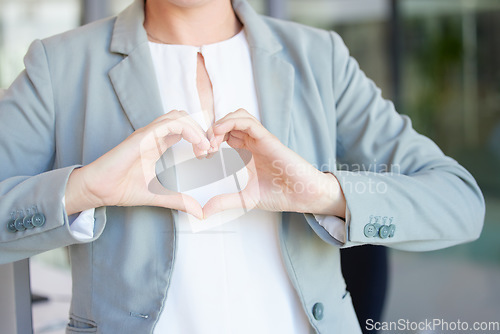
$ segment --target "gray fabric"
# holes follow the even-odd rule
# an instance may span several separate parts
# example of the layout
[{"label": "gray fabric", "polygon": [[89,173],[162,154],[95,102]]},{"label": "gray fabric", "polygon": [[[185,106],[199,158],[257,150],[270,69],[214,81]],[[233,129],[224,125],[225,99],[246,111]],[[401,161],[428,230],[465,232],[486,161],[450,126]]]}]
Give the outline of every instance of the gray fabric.
[{"label": "gray fabric", "polygon": [[[144,207],[110,207],[96,209],[94,239],[84,243],[71,235],[62,201],[68,177],[73,169],[91,162],[121,142],[135,130],[148,124],[163,112],[143,22],[143,0],[136,0],[127,10],[114,17],[32,44],[25,59],[26,68],[14,82],[0,102],[0,214],[6,227],[11,212],[35,207],[47,217],[44,227],[13,233],[0,228],[0,263],[15,261],[54,248],[70,245],[73,280],[72,322],[67,332],[128,333],[151,333],[166,297],[175,254],[175,213],[167,209]],[[343,247],[369,243],[385,244],[395,248],[418,251],[440,248],[476,239],[481,231],[484,214],[483,198],[472,176],[453,160],[445,156],[433,142],[414,131],[408,118],[398,115],[391,103],[382,99],[380,91],[358,68],[338,34],[259,16],[243,0],[234,0],[233,6],[244,25],[251,51],[263,124],[284,143],[321,170],[333,172],[342,184],[351,216],[347,223],[348,242]],[[339,251],[335,241],[309,214],[282,213],[280,240],[284,262],[313,328],[319,333],[356,333],[359,328],[340,270]],[[371,216],[390,217],[397,228],[395,237],[386,239],[365,237],[363,231]],[[312,316],[313,305],[323,302],[325,317],[319,321]],[[384,192],[368,192],[370,184],[383,186]],[[356,172],[362,165],[369,171]],[[175,181],[175,172],[167,176]]]}]

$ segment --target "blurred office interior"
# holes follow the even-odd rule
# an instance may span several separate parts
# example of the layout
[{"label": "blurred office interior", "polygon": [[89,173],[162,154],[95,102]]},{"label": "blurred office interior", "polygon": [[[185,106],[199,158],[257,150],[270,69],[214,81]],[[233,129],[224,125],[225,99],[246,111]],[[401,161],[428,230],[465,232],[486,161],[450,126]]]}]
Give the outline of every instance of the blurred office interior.
[{"label": "blurred office interior", "polygon": [[[411,116],[416,130],[432,138],[446,154],[456,159],[473,174],[484,192],[487,207],[485,225],[481,238],[475,242],[443,250],[423,253],[412,253],[390,250],[388,295],[382,318],[386,321],[440,319],[447,321],[500,321],[500,146],[500,0],[249,0],[258,12],[338,32],[369,77],[382,89],[384,97],[394,101],[399,112]],[[23,68],[23,57],[32,41],[74,28],[85,22],[115,14],[128,5],[132,0],[0,0],[0,88],[7,88]],[[66,250],[60,249],[31,258],[31,284],[34,292],[49,297],[49,302],[35,304],[33,308],[34,333],[63,333],[66,323],[71,291],[69,266]],[[426,330],[407,333],[434,333]]]}]

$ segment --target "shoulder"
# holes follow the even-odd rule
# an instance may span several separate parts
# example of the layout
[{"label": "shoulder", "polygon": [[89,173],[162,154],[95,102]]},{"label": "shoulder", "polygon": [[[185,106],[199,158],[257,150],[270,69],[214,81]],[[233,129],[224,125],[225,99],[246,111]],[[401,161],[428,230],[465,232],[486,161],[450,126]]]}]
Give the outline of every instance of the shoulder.
[{"label": "shoulder", "polygon": [[123,59],[121,55],[113,54],[110,50],[111,41],[116,17],[113,17],[97,21],[57,35],[33,42],[25,58],[25,65],[27,69],[36,67],[41,64],[48,69],[54,85],[58,85],[62,86],[71,84],[71,80],[77,80],[87,76],[91,76],[95,74],[107,73],[108,70],[118,62]]},{"label": "shoulder", "polygon": [[58,55],[70,54],[74,56],[86,54],[87,56],[89,51],[95,52],[96,50],[103,49],[103,51],[109,51],[109,47],[116,17],[112,17],[103,19],[51,37],[41,40],[48,54],[60,54]]},{"label": "shoulder", "polygon": [[342,39],[338,33],[332,30],[326,30],[291,21],[277,19],[265,16],[261,16],[263,21],[275,35],[279,39],[287,46],[304,47],[323,50],[327,51],[329,48],[332,52],[334,48],[339,48],[346,49],[345,45]]},{"label": "shoulder", "polygon": [[318,67],[331,66],[334,58],[345,58],[349,57],[349,52],[342,39],[335,31],[321,29],[290,21],[281,20],[264,16],[261,17],[263,21],[283,47],[283,52],[289,56],[292,61],[297,60],[309,62],[311,66]]},{"label": "shoulder", "polygon": [[318,43],[322,44],[329,41],[331,32],[326,30],[317,28],[296,22],[278,19],[265,16],[261,16],[262,19],[267,25],[276,35],[279,38],[286,40],[293,40],[297,44],[303,44]]},{"label": "shoulder", "polygon": [[41,80],[45,83],[50,83],[54,92],[69,91],[76,91],[76,87],[81,87],[83,78],[101,78],[114,66],[123,59],[122,55],[110,53],[110,46],[112,34],[116,17],[95,22],[42,40],[37,40],[32,43],[24,59],[26,71],[32,80]]}]

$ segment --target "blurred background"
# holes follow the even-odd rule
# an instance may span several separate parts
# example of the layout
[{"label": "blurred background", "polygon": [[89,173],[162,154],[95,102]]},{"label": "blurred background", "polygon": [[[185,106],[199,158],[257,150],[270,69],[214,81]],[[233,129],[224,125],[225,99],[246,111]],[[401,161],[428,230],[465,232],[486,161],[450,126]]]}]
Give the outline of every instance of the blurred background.
[{"label": "blurred background", "polygon": [[[381,88],[385,97],[394,101],[399,112],[411,116],[415,129],[435,140],[446,154],[456,159],[474,175],[486,197],[486,221],[481,238],[476,242],[439,251],[423,253],[411,253],[389,250],[387,300],[381,317],[386,321],[410,320],[415,322],[436,319],[450,322],[467,321],[471,324],[476,321],[500,322],[500,149],[500,0],[249,0],[258,12],[326,29],[333,29],[339,33],[362,68]],[[31,42],[78,26],[83,23],[118,13],[132,0],[0,0],[0,88],[7,88],[23,68],[22,58]],[[35,333],[64,333],[71,294],[70,270],[66,250],[60,249],[36,256],[31,261],[31,284],[33,292],[49,298],[49,302],[36,303],[33,307],[33,324]],[[374,289],[379,288],[367,277],[365,284]],[[426,330],[417,330],[404,333],[439,333]]]}]

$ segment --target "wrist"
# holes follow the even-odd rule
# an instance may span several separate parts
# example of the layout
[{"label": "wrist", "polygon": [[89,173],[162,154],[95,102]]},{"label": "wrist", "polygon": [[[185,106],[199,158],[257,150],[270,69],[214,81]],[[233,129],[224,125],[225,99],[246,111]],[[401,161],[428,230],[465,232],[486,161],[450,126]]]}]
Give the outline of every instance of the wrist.
[{"label": "wrist", "polygon": [[86,175],[86,167],[81,167],[73,170],[68,179],[65,194],[65,208],[68,216],[77,213],[90,209],[99,207],[103,205],[102,201],[90,191],[85,175]]},{"label": "wrist", "polygon": [[320,185],[318,195],[315,202],[313,214],[319,214],[332,216],[336,216],[341,218],[345,218],[346,206],[346,201],[341,187],[336,177],[332,173],[324,172],[319,177],[319,183]]}]

